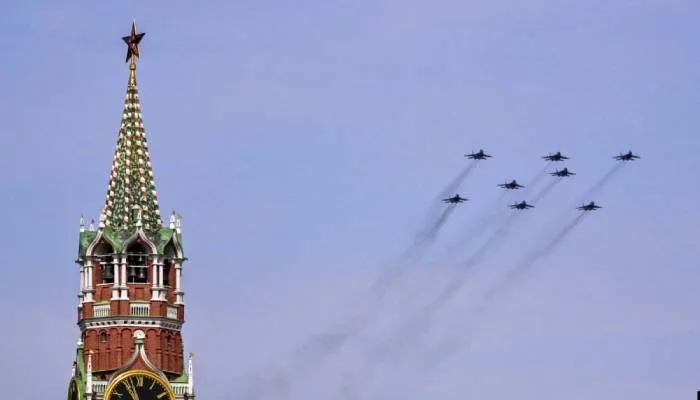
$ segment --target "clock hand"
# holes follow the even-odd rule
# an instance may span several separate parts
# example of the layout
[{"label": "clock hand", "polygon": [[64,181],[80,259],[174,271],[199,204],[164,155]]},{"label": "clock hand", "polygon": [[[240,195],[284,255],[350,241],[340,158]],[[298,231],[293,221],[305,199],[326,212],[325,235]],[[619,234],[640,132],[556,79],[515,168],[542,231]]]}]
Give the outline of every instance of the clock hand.
[{"label": "clock hand", "polygon": [[139,397],[137,392],[130,381],[124,381],[124,384],[132,398],[132,400],[139,400]]}]

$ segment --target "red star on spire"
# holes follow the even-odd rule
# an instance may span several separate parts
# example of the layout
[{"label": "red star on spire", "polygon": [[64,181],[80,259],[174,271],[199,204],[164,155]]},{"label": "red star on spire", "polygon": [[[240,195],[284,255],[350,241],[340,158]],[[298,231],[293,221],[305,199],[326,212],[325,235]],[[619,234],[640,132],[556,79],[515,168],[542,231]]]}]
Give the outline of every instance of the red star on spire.
[{"label": "red star on spire", "polygon": [[129,36],[122,37],[122,40],[126,43],[128,48],[126,58],[126,62],[133,61],[133,57],[139,58],[139,44],[145,34],[144,32],[136,34],[136,29],[135,22],[132,22],[131,32]]}]

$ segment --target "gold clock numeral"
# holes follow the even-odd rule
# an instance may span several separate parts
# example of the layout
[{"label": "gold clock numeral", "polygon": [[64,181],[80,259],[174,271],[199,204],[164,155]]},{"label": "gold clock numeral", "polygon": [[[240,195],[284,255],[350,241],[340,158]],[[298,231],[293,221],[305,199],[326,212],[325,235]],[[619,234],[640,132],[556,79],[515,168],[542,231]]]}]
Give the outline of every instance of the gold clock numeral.
[{"label": "gold clock numeral", "polygon": [[123,393],[121,393],[115,390],[113,390],[112,394],[113,394],[120,398],[123,396]]},{"label": "gold clock numeral", "polygon": [[132,398],[132,400],[139,400],[139,397],[137,392],[133,384],[129,379],[129,381],[125,380],[123,383]]},{"label": "gold clock numeral", "polygon": [[140,375],[136,375],[135,377],[136,381],[136,386],[139,387],[143,387],[144,385],[144,376]]},{"label": "gold clock numeral", "polygon": [[160,399],[166,396],[167,394],[167,392],[163,392],[159,394],[156,396],[159,400]]},{"label": "gold clock numeral", "polygon": [[152,382],[150,386],[149,385],[149,390],[153,390],[153,389],[155,386],[157,382],[155,381],[157,380],[152,380]]}]

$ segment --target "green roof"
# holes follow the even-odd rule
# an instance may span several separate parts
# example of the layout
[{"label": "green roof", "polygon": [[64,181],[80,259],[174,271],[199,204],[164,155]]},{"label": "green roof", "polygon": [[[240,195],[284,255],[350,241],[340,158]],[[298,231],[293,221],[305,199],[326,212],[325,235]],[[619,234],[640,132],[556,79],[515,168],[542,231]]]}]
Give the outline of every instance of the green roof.
[{"label": "green roof", "polygon": [[[175,229],[163,227],[153,233],[145,232],[143,233],[149,240],[153,242],[156,247],[159,254],[163,253],[166,245],[175,237],[181,251],[182,251],[182,235],[177,233]],[[113,245],[115,253],[122,253],[127,242],[136,233],[136,229],[122,230],[118,230],[108,227],[102,228],[103,236],[109,243]],[[78,258],[84,257],[86,250],[97,238],[99,231],[85,231],[80,233]]]}]

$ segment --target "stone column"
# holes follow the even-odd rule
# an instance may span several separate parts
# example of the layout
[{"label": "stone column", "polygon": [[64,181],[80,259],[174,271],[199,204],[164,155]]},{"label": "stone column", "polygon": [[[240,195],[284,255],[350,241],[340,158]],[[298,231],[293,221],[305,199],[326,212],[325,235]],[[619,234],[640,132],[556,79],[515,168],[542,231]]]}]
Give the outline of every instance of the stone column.
[{"label": "stone column", "polygon": [[124,254],[121,259],[121,277],[120,281],[121,295],[121,300],[129,300],[128,294],[127,279],[127,258]]},{"label": "stone column", "polygon": [[160,300],[165,301],[167,295],[164,284],[164,264],[162,258],[159,262],[157,267],[159,272],[159,280],[158,284],[159,288],[159,295]]},{"label": "stone column", "polygon": [[174,265],[175,271],[175,293],[176,297],[175,304],[177,305],[184,304],[183,294],[182,289],[182,270],[181,261],[177,260]]},{"label": "stone column", "polygon": [[94,300],[93,295],[94,291],[93,284],[92,273],[93,267],[91,259],[87,259],[85,263],[85,293],[84,302],[93,302]]},{"label": "stone column", "polygon": [[112,267],[113,278],[112,295],[111,300],[119,300],[120,296],[120,281],[121,283],[120,274],[120,264],[119,260],[121,259],[116,255],[112,257],[111,267]]},{"label": "stone column", "polygon": [[189,355],[187,372],[188,376],[188,382],[187,389],[186,393],[190,399],[193,399],[195,395],[194,392],[193,366],[193,361],[194,355],[195,354],[191,353]]},{"label": "stone column", "polygon": [[88,398],[92,397],[90,396],[93,392],[92,383],[92,377],[93,379],[92,372],[92,350],[90,350],[88,354],[87,364],[86,369],[87,369],[86,373],[85,386],[86,384],[85,391],[86,397]]},{"label": "stone column", "polygon": [[85,293],[85,268],[81,263],[80,268],[80,290],[78,294],[79,303],[78,306],[81,307],[84,299]]},{"label": "stone column", "polygon": [[151,287],[152,293],[151,300],[155,301],[160,300],[160,279],[159,275],[162,274],[162,271],[159,271],[159,263],[158,256],[154,256],[153,259],[151,269],[152,267],[152,289]]}]

